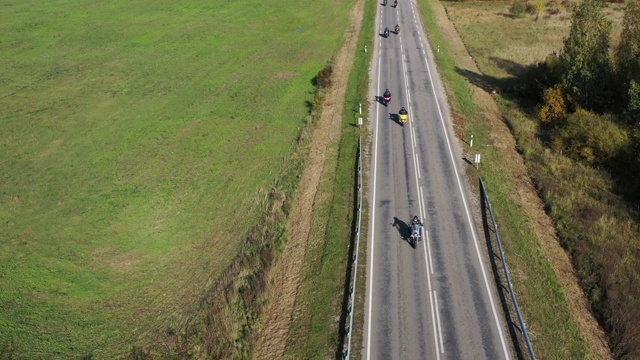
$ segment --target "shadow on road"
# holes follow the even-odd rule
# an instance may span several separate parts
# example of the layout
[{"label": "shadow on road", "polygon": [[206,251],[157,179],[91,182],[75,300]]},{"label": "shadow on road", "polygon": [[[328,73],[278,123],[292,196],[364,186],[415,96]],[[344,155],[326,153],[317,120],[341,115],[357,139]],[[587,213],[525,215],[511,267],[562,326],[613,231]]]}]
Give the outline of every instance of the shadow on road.
[{"label": "shadow on road", "polygon": [[410,231],[409,228],[408,224],[401,220],[396,217],[394,217],[394,221],[391,225],[397,229],[400,235],[402,240],[407,242],[408,244],[409,242],[408,235]]},{"label": "shadow on road", "polygon": [[384,97],[382,96],[375,96],[375,102],[377,102],[384,106],[387,106],[384,101]]}]

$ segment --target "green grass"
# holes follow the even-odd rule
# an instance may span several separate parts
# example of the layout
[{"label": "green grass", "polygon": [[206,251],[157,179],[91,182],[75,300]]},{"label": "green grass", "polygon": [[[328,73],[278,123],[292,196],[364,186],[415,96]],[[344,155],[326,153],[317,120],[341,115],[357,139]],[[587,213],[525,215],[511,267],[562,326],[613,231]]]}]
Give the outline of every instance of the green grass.
[{"label": "green grass", "polygon": [[[499,150],[492,146],[491,128],[471,100],[466,79],[455,71],[455,60],[442,37],[428,0],[420,0],[419,4],[422,11],[423,19],[432,47],[440,46],[440,51],[436,58],[438,69],[447,85],[450,103],[455,111],[464,115],[464,125],[468,134],[474,134],[474,149],[481,147],[482,161],[479,173],[472,168],[468,170],[470,184],[477,184],[477,175],[482,174],[496,216],[506,256],[506,260],[512,276],[514,288],[523,311],[537,357],[542,358],[584,358],[586,354],[585,344],[581,338],[570,312],[560,284],[544,255],[543,250],[534,233],[531,222],[519,202],[513,180],[507,170],[509,165]],[[459,30],[465,25],[455,23],[464,41],[468,39],[467,32]],[[494,36],[484,36],[484,42],[493,41]],[[472,52],[474,58],[482,56]],[[482,2],[479,7],[486,6]],[[474,46],[467,44],[467,48]]]},{"label": "green grass", "polygon": [[[360,131],[356,126],[359,104],[363,105],[363,114],[367,114],[368,70],[371,52],[366,53],[362,50],[366,44],[369,49],[373,48],[373,27],[377,2],[366,2],[353,66],[349,79],[346,95],[343,123],[337,158],[331,159],[329,168],[325,170],[319,192],[329,194],[323,202],[315,204],[314,215],[313,236],[320,240],[317,245],[308,249],[302,274],[303,279],[296,302],[294,319],[287,346],[287,354],[295,358],[335,358],[341,350],[342,343],[346,338],[340,328],[341,322],[337,320],[341,317],[346,277],[353,278],[353,268],[348,272],[350,245],[354,246],[354,226],[357,196],[356,177],[358,138]],[[356,305],[356,316],[354,326],[363,326],[362,305]],[[364,294],[364,271],[360,271],[358,294]],[[359,350],[362,339],[355,334],[352,342],[354,350]],[[365,238],[362,234],[360,254],[364,254]],[[358,265],[363,266],[365,257],[361,257]],[[357,352],[350,355],[354,358],[358,357]]]},{"label": "green grass", "polygon": [[0,165],[0,275],[3,285],[0,295],[0,339],[10,339],[20,357],[74,357],[90,354],[103,358],[125,353],[134,344],[145,345],[180,327],[241,249],[241,240],[259,219],[268,189],[275,183],[284,157],[291,153],[308,112],[305,102],[314,98],[311,80],[340,44],[348,13],[328,0],[302,4],[294,1],[192,1],[185,3],[158,1],[90,3],[60,0],[46,3],[29,1],[5,4],[0,15]]}]

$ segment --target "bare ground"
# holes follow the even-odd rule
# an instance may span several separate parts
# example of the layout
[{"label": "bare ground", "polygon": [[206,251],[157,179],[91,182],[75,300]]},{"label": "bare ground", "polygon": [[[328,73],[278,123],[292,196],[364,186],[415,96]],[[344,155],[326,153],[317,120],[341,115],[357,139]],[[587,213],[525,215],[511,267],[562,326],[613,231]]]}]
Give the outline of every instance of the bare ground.
[{"label": "bare ground", "polygon": [[[499,108],[490,94],[470,83],[471,92],[475,103],[484,117],[491,125],[492,140],[495,146],[504,156],[503,160],[511,174],[520,203],[532,221],[533,228],[547,259],[551,265],[564,291],[570,310],[588,350],[588,359],[603,359],[612,358],[604,333],[591,313],[587,299],[579,285],[578,280],[568,255],[562,248],[555,233],[555,229],[552,221],[544,210],[544,203],[539,197],[532,183],[521,155],[517,152],[515,140],[509,129],[502,120],[502,115]],[[448,42],[449,49],[456,60],[456,64],[461,68],[480,74],[478,67],[470,55],[441,3],[437,1],[432,1],[432,5],[441,32]],[[463,119],[457,119],[456,129],[461,129]]]},{"label": "bare ground", "polygon": [[310,234],[313,215],[313,209],[317,194],[317,189],[324,169],[328,151],[337,151],[339,147],[330,145],[337,143],[340,138],[346,88],[353,61],[362,20],[364,5],[364,0],[358,0],[351,13],[343,44],[333,62],[332,84],[326,91],[321,113],[312,135],[309,157],[299,185],[287,225],[287,240],[280,258],[274,266],[268,283],[272,290],[271,303],[265,312],[263,326],[258,336],[258,343],[255,354],[256,359],[268,359],[284,357],[288,335],[293,315],[293,311],[300,284],[300,276],[307,247],[311,238]]}]

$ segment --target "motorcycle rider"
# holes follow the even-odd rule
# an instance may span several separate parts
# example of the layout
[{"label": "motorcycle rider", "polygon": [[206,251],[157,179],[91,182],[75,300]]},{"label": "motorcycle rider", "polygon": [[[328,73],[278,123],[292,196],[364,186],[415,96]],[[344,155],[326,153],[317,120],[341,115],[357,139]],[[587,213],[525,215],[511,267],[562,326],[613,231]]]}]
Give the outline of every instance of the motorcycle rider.
[{"label": "motorcycle rider", "polygon": [[400,30],[400,28],[399,24],[396,24],[395,29],[395,33],[398,34]]},{"label": "motorcycle rider", "polygon": [[389,31],[388,27],[385,27],[384,34],[385,37],[388,37],[389,35]]},{"label": "motorcycle rider", "polygon": [[394,2],[394,7],[397,7],[398,1],[396,0]]},{"label": "motorcycle rider", "polygon": [[422,227],[423,225],[419,219],[418,216],[414,216],[410,223],[410,238],[412,238],[416,243],[421,239]]},{"label": "motorcycle rider", "polygon": [[383,105],[387,106],[391,99],[391,94],[388,88],[387,88],[383,94],[382,100],[383,104]]},{"label": "motorcycle rider", "polygon": [[[406,115],[404,114],[408,114],[408,113],[405,107],[401,107],[400,111],[399,109],[399,114]],[[416,218],[418,217],[414,217],[414,219]]]}]

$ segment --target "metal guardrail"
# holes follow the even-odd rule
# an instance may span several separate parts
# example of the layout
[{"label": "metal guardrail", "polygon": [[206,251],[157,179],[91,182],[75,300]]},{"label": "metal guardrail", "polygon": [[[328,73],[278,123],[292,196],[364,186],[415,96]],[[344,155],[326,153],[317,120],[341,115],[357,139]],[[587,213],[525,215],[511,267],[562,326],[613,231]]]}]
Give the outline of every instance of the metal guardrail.
[{"label": "metal guardrail", "polygon": [[348,307],[349,323],[347,330],[347,334],[348,340],[346,349],[343,350],[344,358],[348,360],[350,359],[351,349],[351,344],[353,325],[354,308],[356,288],[357,272],[358,267],[357,266],[359,250],[359,245],[362,214],[363,185],[362,174],[362,138],[360,134],[358,145],[358,192],[357,221],[355,243],[355,250],[353,258],[353,278],[350,289],[350,303]]},{"label": "metal guardrail", "polygon": [[526,325],[524,321],[513,289],[511,280],[505,258],[497,226],[489,199],[481,176],[479,176],[482,194],[487,204],[496,237],[496,241],[500,252],[500,257],[505,276],[506,281],[508,285],[508,290],[510,294],[520,326],[522,334],[524,335],[524,339],[531,359],[535,360],[535,354],[527,332]]}]

